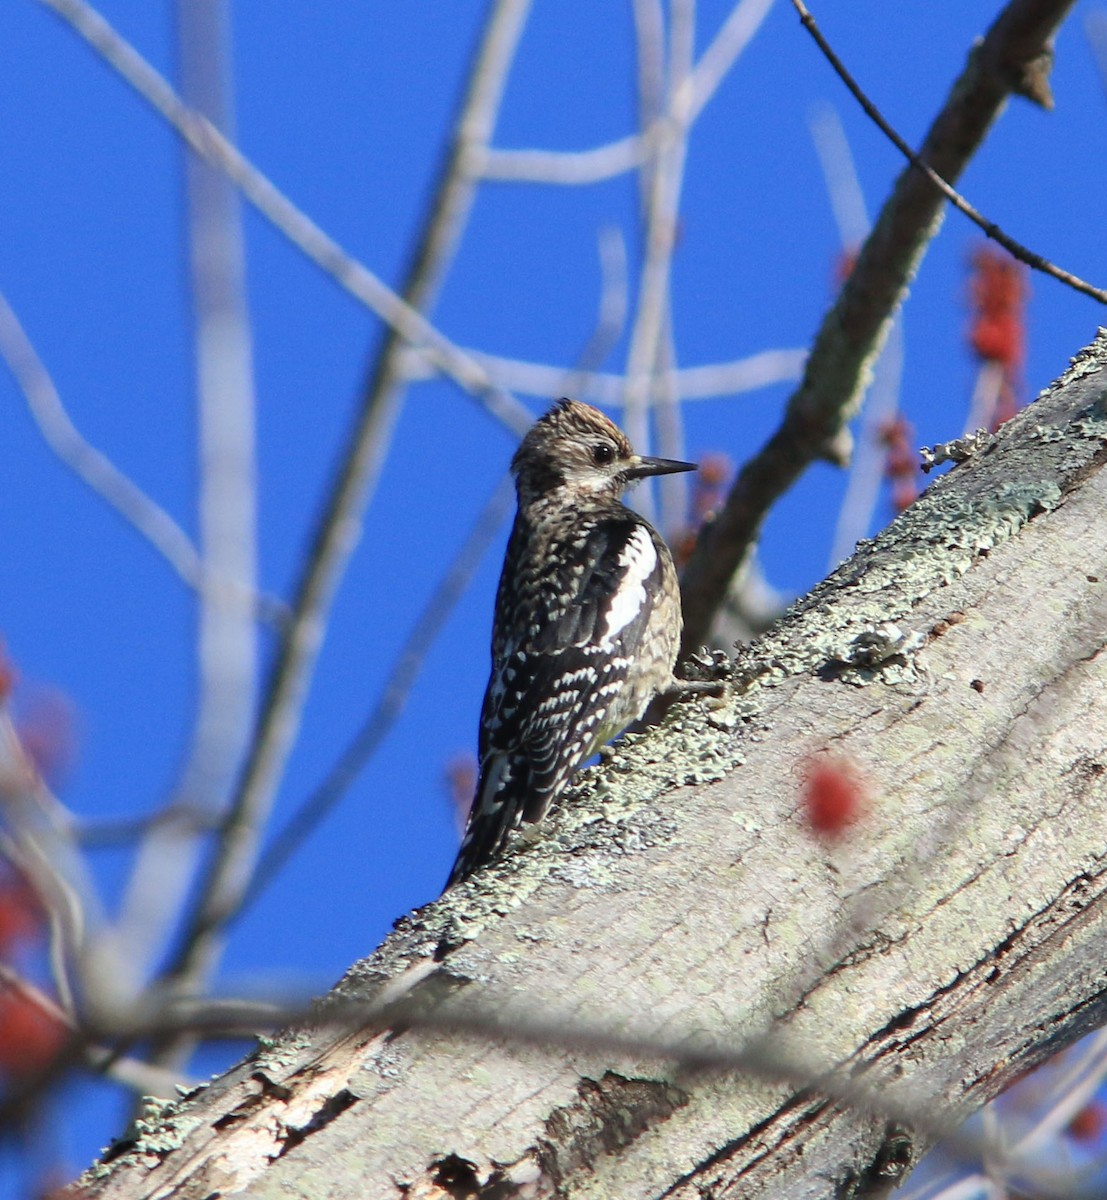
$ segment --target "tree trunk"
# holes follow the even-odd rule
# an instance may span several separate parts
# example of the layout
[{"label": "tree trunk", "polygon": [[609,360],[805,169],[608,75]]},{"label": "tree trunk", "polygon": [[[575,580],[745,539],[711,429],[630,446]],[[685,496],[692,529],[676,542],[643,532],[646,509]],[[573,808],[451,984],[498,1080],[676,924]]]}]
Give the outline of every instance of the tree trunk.
[{"label": "tree trunk", "polygon": [[[398,999],[386,1018],[352,1031],[326,1019],[269,1041],[242,1064],[145,1123],[84,1179],[92,1197],[548,1197],[828,1197],[881,1194],[942,1128],[1105,1019],[1107,848],[1107,499],[1107,330],[1062,379],[795,607],[734,663],[725,699],[680,704],[660,728],[620,744],[600,769],[587,773],[535,842],[404,920],[376,953],[349,971],[330,1001]],[[801,801],[804,760],[826,750],[863,775],[867,800],[860,823],[829,846],[814,836]]]}]

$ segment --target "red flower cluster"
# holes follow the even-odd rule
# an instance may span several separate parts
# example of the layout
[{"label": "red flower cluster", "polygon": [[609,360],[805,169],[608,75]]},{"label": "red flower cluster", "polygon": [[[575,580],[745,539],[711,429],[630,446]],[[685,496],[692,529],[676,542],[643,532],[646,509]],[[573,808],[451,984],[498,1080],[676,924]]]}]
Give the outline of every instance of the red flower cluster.
[{"label": "red flower cluster", "polygon": [[898,413],[881,424],[877,437],[886,450],[884,472],[891,485],[891,499],[896,513],[905,511],[919,496],[918,455],[913,448],[915,435],[914,428],[902,413]]},{"label": "red flower cluster", "polygon": [[33,1078],[48,1068],[62,1050],[67,1037],[67,1029],[54,1015],[37,1002],[33,993],[24,992],[13,987],[0,993],[0,1072],[9,1079],[22,1080]]},{"label": "red flower cluster", "polygon": [[[68,1033],[60,1020],[37,1000],[35,991],[12,981],[0,980],[0,1073],[10,1079],[23,1079],[34,1076],[48,1067],[62,1049]],[[34,892],[22,878],[12,874],[0,881],[0,961],[7,962],[23,945],[39,937],[45,923],[45,916]]]},{"label": "red flower cluster", "polygon": [[995,366],[1000,371],[1000,387],[991,416],[990,428],[994,430],[1017,411],[1021,372],[1025,357],[1026,322],[1025,309],[1028,293],[1023,266],[1005,252],[984,244],[975,250],[971,258],[970,301],[972,312],[968,333],[971,347],[982,363]]}]

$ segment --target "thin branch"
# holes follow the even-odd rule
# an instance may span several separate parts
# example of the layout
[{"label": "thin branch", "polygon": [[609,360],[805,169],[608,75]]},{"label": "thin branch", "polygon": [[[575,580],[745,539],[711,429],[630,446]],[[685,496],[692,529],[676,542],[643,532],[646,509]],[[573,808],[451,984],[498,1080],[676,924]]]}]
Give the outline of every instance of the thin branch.
[{"label": "thin branch", "polygon": [[[644,400],[653,418],[654,447],[661,457],[684,458],[684,430],[680,398],[674,384],[677,356],[672,320],[671,262],[675,253],[677,237],[676,217],[682,183],[677,188],[669,250],[669,269],[664,285],[661,314],[651,366],[651,377]],[[670,113],[678,110],[677,99],[685,88],[693,68],[697,19],[696,0],[670,0],[669,53],[667,90]],[[689,509],[689,480],[686,474],[673,474],[656,479],[653,491],[657,498],[657,517],[660,528],[670,537],[684,526]],[[642,172],[643,193],[647,196],[647,221],[650,213],[650,187],[663,167],[664,159],[659,157],[652,172]],[[685,137],[682,155],[686,162],[687,141]],[[685,129],[691,130],[690,120]]]},{"label": "thin branch", "polygon": [[[693,0],[685,0],[672,6],[669,46],[669,70],[665,96],[662,140],[643,177],[645,216],[645,256],[639,280],[637,309],[632,328],[626,371],[627,380],[624,401],[624,424],[631,441],[642,450],[649,447],[649,430],[646,416],[668,316],[670,280],[680,197],[682,190],[688,135],[695,117],[692,107],[694,91],[691,85],[695,14]],[[741,30],[742,37],[727,38],[727,52],[713,69],[719,69],[724,59],[728,71],[769,10],[765,0],[741,0],[726,23],[727,30]],[[645,108],[643,120],[651,114]]]},{"label": "thin branch", "polygon": [[[1021,262],[1100,302],[1107,304],[1107,290],[1096,287],[1059,267],[1006,234],[997,224],[983,215],[952,187],[921,155],[917,154],[886,120],[856,82],[824,37],[814,19],[801,0],[791,0],[803,24],[843,82],[867,114],[912,166],[923,172],[952,205],[974,222],[990,239],[994,240]],[[1047,87],[1033,94],[1028,90],[1022,93],[1048,107],[1052,104]]]},{"label": "thin branch", "polygon": [[[189,247],[196,329],[196,367],[199,422],[199,511],[203,559],[212,575],[251,590],[257,585],[255,419],[252,337],[245,287],[245,252],[241,211],[235,190],[225,175],[186,150]],[[224,799],[248,739],[257,683],[257,637],[232,589],[210,588],[204,590],[200,621],[200,708],[193,754],[179,791],[189,802],[217,806]],[[175,0],[183,96],[220,130],[233,131],[228,0]]]},{"label": "thin branch", "polygon": [[607,144],[587,150],[565,152],[538,150],[516,150],[486,149],[481,155],[474,155],[470,167],[474,175],[487,182],[513,182],[556,185],[582,185],[600,182],[637,169],[655,153],[653,130],[643,134],[632,134]]},{"label": "thin branch", "polygon": [[589,381],[617,344],[624,331],[629,308],[626,241],[618,226],[606,226],[599,231],[598,246],[601,277],[601,289],[595,325],[591,334],[565,378],[563,394],[576,397],[585,393],[589,387]]},{"label": "thin branch", "polygon": [[816,1098],[821,1095],[871,1115],[900,1122],[937,1140],[942,1139],[968,1151],[979,1152],[982,1140],[959,1128],[968,1112],[935,1113],[935,1106],[908,1094],[904,1087],[868,1085],[863,1074],[852,1074],[847,1063],[836,1067],[819,1067],[780,1030],[733,1045],[707,1041],[694,1035],[684,1038],[662,1035],[620,1018],[618,1025],[611,1026],[575,1019],[569,1022],[521,1013],[518,1006],[500,1005],[495,1010],[477,1000],[428,1007],[417,994],[380,1006],[379,1013],[368,1022],[383,1027],[430,1031],[530,1046],[548,1053],[596,1052],[628,1059],[666,1062],[684,1078],[709,1073],[736,1073],[775,1083],[785,1083]]},{"label": "thin branch", "polygon": [[766,18],[774,0],[748,0],[744,3],[737,3],[685,82],[688,94],[686,102],[689,122],[694,122],[715,94],[736,61]]},{"label": "thin branch", "polygon": [[[686,459],[686,448],[682,398],[678,385],[679,371],[676,365],[676,346],[672,326],[671,310],[666,312],[655,375],[652,401],[658,454],[662,457],[680,460]],[[671,537],[686,529],[690,510],[690,483],[688,474],[681,473],[663,476],[657,479],[660,527],[666,537]]]},{"label": "thin branch", "polygon": [[372,711],[318,786],[298,806],[262,854],[249,887],[240,904],[236,917],[252,904],[285,866],[289,859],[333,809],[375,753],[402,712],[427,655],[443,625],[457,603],[511,507],[515,493],[510,478],[503,479],[485,506],[445,573],[429,597],[391,667]]},{"label": "thin branch", "polygon": [[174,519],[123,473],[103,453],[91,445],[75,427],[52,380],[6,297],[0,292],[0,355],[22,392],[31,415],[47,445],[63,463],[156,549],[185,583],[198,592],[203,586],[204,572],[200,557],[190,538]]},{"label": "thin branch", "polygon": [[[661,125],[663,132],[656,157],[645,167],[640,178],[643,201],[643,260],[638,281],[636,307],[630,335],[623,406],[623,424],[628,437],[639,452],[649,452],[650,430],[647,414],[653,373],[668,296],[678,208],[683,180],[689,126],[680,119],[683,114],[675,110],[675,86],[686,76],[692,34],[686,31],[689,25],[694,30],[694,0],[676,0],[672,6],[669,40],[669,77],[665,97],[665,120]],[[642,127],[653,118],[654,99],[640,82]],[[656,17],[638,25],[650,34],[646,47],[638,52],[640,59],[648,58],[655,35]],[[656,91],[656,65],[650,64],[648,72],[640,65],[639,80],[649,79],[649,88]],[[651,493],[644,488],[637,501],[649,517]],[[680,64],[674,67],[674,54],[680,54]]]},{"label": "thin branch", "polygon": [[1102,90],[1107,97],[1107,10],[1094,9],[1086,13],[1084,21],[1084,32],[1091,50]]},{"label": "thin branch", "polygon": [[[848,480],[837,518],[827,562],[829,571],[850,555],[859,540],[867,534],[880,496],[886,450],[880,439],[881,427],[894,416],[899,404],[904,358],[903,318],[897,314],[886,343],[873,369],[873,382],[864,401],[855,451],[851,458]],[[836,109],[825,104],[812,114],[810,123],[813,141],[820,161],[844,256],[852,256],[872,228],[852,152]]]},{"label": "thin branch", "polygon": [[123,1011],[132,1005],[141,985],[134,963],[125,954],[104,919],[100,902],[73,834],[73,827],[62,805],[53,797],[24,750],[7,710],[0,707],[0,838],[0,854],[14,865],[31,886],[42,905],[49,924],[49,959],[55,988],[62,1009],[75,1021],[79,1007],[83,1014]]},{"label": "thin branch", "polygon": [[852,254],[870,232],[871,222],[851,149],[837,109],[829,104],[821,103],[810,114],[809,123],[812,139],[822,169],[828,197],[835,220],[842,250]]},{"label": "thin branch", "polygon": [[679,369],[676,373],[675,384],[683,401],[732,396],[794,380],[801,376],[809,353],[804,349],[773,349],[761,351],[731,362]]},{"label": "thin branch", "polygon": [[167,805],[158,811],[129,815],[108,816],[93,818],[78,818],[70,816],[69,824],[75,841],[86,849],[99,849],[124,845],[135,842],[158,824],[175,822],[195,833],[210,833],[219,827],[220,815],[207,810]]},{"label": "thin branch", "polygon": [[[695,57],[695,4],[675,4],[671,6],[668,120],[675,118],[689,130],[760,26],[772,4],[772,0],[739,0],[697,63]],[[659,454],[667,458],[684,458],[683,398],[677,366],[676,340],[672,331],[672,298],[666,281],[663,319],[659,329],[650,398]],[[666,475],[657,481],[662,527],[669,535],[682,527],[688,516],[689,479],[687,475]],[[642,173],[642,193],[650,210],[648,172]]]},{"label": "thin branch", "polygon": [[[733,396],[800,379],[807,357],[805,349],[771,349],[729,362],[677,369],[673,381],[683,402]],[[470,351],[492,377],[513,392],[548,399],[560,396],[573,369],[551,364],[536,363]],[[577,397],[606,408],[621,408],[626,384],[625,375],[593,372],[578,381]],[[404,361],[404,375],[410,382],[433,378],[434,373],[416,349],[409,348]]]},{"label": "thin branch", "polygon": [[881,427],[894,418],[899,406],[905,357],[903,324],[899,313],[891,326],[886,342],[873,368],[873,380],[865,398],[855,450],[851,458],[846,489],[838,514],[827,564],[828,571],[834,569],[853,552],[859,540],[868,535],[881,494],[887,451],[881,440]]},{"label": "thin branch", "polygon": [[896,1200],[983,1200],[1000,1200],[993,1193],[993,1184],[982,1174],[974,1172],[962,1177],[958,1177],[952,1181],[947,1180],[931,1181],[922,1186],[922,1190],[912,1190],[910,1183],[903,1189],[895,1194]]},{"label": "thin branch", "polygon": [[[839,435],[858,405],[870,367],[882,347],[893,318],[943,213],[944,197],[927,176],[908,165],[899,178],[836,301],[820,327],[799,388],[791,396],[783,422],[763,448],[742,469],[716,520],[701,533],[682,580],[685,632],[682,653],[688,655],[704,643],[733,576],[751,546],[770,507],[817,457],[840,458]],[[925,138],[920,156],[945,179],[955,181],[983,140],[1011,92],[1019,88],[1026,71],[1039,64],[1056,29],[1074,0],[1011,0],[976,47]]]},{"label": "thin branch", "polygon": [[[512,397],[495,388],[477,364],[431,324],[418,309],[395,292],[362,263],[347,252],[301,210],[208,121],[186,106],[168,82],[85,0],[35,0],[67,22],[104,61],[165,119],[198,155],[227,174],[249,203],[339,286],[382,319],[395,332],[410,342],[421,344],[441,373],[478,401],[497,420],[520,436],[530,424],[530,414]],[[527,7],[523,0],[515,0],[516,7]]]},{"label": "thin branch", "polygon": [[660,132],[664,93],[665,51],[664,18],[661,0],[633,0],[632,6],[635,34],[636,56],[636,87],[639,136],[648,131],[654,131],[655,138]]},{"label": "thin branch", "polygon": [[[565,152],[528,149],[513,150],[489,149],[472,161],[471,169],[488,182],[520,182],[559,185],[578,185],[600,182],[641,167],[655,154],[661,129],[653,117],[643,123],[641,131],[591,149]],[[712,98],[772,6],[774,0],[757,0],[748,4],[736,4],[685,82],[689,120],[693,123]],[[643,36],[652,37],[655,49],[661,46],[660,21],[651,17],[646,24],[637,20],[640,50]],[[650,88],[649,71],[639,71],[640,97]],[[647,15],[644,3],[637,14],[640,19]]]},{"label": "thin branch", "polygon": [[[257,686],[258,644],[250,609],[241,599],[257,589],[255,411],[251,328],[245,293],[245,253],[238,196],[227,177],[183,147],[186,158],[186,207],[194,318],[198,446],[199,523],[207,576],[231,582],[232,586],[207,586],[200,591],[197,656],[198,693],[191,747],[170,808],[222,810],[251,735]],[[146,965],[162,954],[192,879],[200,847],[195,823],[164,821],[153,823],[134,864],[118,924],[118,934],[131,959]],[[176,11],[182,94],[188,103],[224,132],[234,127],[230,91],[230,39],[225,0],[177,0]]]},{"label": "thin branch", "polygon": [[[474,184],[464,167],[472,148],[487,145],[529,7],[529,0],[498,0],[489,16],[436,193],[400,300],[389,292],[405,316],[405,328],[394,323],[367,380],[363,402],[307,557],[294,604],[292,625],[282,642],[265,691],[257,733],[238,789],[220,835],[218,845],[169,973],[186,990],[207,974],[220,952],[220,930],[237,910],[251,883],[262,832],[295,737],[333,597],[356,542],[364,509],[380,473],[385,447],[398,415],[403,383],[400,367],[404,338],[424,344],[419,328],[434,332],[419,310],[432,302],[459,237],[474,196]],[[487,374],[452,344],[449,350],[489,388]]]}]

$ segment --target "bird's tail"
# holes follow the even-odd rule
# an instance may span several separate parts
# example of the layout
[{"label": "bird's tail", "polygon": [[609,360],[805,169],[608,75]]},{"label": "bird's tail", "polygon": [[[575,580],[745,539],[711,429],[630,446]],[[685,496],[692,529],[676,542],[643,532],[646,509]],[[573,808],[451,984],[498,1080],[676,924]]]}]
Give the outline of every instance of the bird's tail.
[{"label": "bird's tail", "polygon": [[444,890],[464,880],[499,854],[511,833],[522,822],[524,807],[530,788],[530,774],[522,764],[512,762],[506,755],[493,755],[484,764],[462,842]]}]

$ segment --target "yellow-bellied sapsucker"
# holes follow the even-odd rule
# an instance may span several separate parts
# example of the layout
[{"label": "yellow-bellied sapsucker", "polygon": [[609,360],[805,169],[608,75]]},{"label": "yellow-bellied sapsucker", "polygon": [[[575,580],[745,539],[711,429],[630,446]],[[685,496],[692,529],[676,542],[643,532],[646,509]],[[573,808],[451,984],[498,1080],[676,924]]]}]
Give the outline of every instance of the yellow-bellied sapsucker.
[{"label": "yellow-bellied sapsucker", "polygon": [[497,593],[492,643],[492,671],[483,704],[479,737],[479,780],[460,850],[446,886],[460,882],[497,855],[516,826],[541,819],[583,760],[642,715],[653,696],[671,688],[682,628],[678,580],[669,550],[653,526],[619,502],[628,484],[647,476],[696,469],[694,464],[636,455],[624,434],[599,411],[576,401],[562,400],[531,427],[511,462],[519,501]]}]

